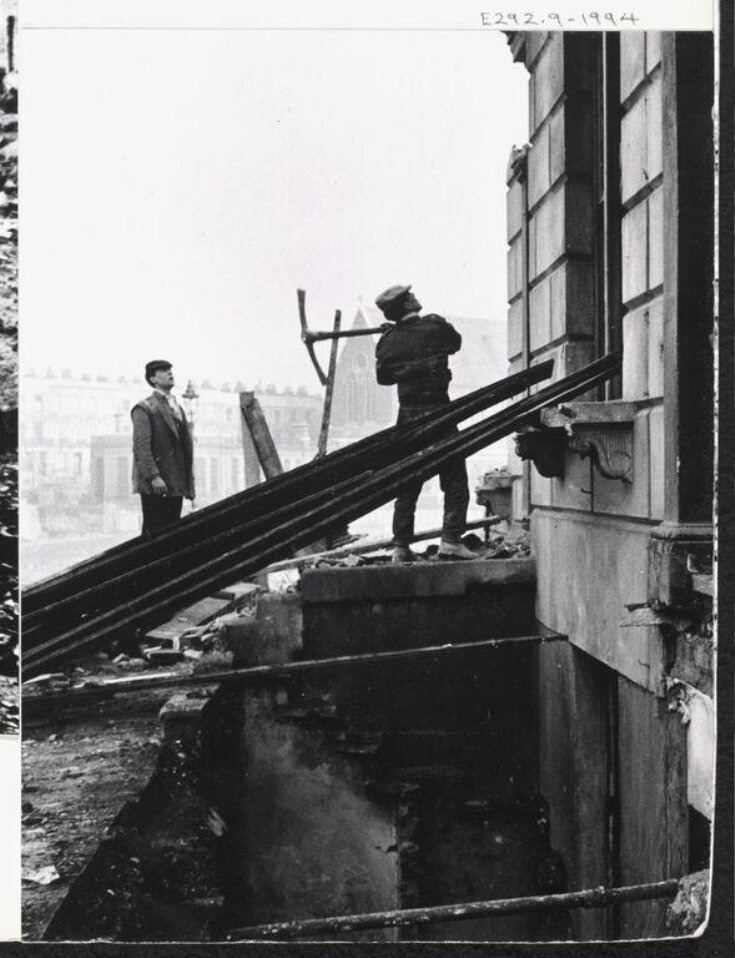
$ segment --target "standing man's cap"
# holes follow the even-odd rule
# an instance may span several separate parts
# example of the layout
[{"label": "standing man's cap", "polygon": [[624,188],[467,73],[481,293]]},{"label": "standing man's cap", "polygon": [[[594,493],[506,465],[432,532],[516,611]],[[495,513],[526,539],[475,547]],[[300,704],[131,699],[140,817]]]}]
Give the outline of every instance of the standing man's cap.
[{"label": "standing man's cap", "polygon": [[173,364],[171,362],[164,360],[154,360],[147,363],[145,367],[145,377],[147,381],[158,371],[171,369]]},{"label": "standing man's cap", "polygon": [[387,289],[376,298],[375,302],[378,307],[383,311],[400,298],[412,290],[410,285],[396,285]]}]

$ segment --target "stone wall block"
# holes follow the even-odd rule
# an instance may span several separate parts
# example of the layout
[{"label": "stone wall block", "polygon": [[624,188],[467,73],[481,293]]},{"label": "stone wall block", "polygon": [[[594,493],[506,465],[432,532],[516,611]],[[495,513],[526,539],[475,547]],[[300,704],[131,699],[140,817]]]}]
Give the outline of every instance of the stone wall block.
[{"label": "stone wall block", "polygon": [[578,32],[563,35],[565,47],[565,92],[569,95],[592,92],[597,42],[597,37],[590,33]]},{"label": "stone wall block", "polygon": [[532,506],[552,506],[552,480],[540,475],[534,466],[531,466],[531,490],[530,497]]},{"label": "stone wall block", "polygon": [[622,220],[622,286],[623,302],[627,303],[647,290],[647,267],[648,209],[646,201],[635,206],[625,214]]},{"label": "stone wall block", "polygon": [[663,300],[661,295],[648,304],[648,397],[662,397],[664,388],[663,382],[664,372],[664,348],[663,315]]},{"label": "stone wall block", "polygon": [[646,70],[649,74],[661,61],[661,32],[657,31],[648,31],[645,33],[646,53]]},{"label": "stone wall block", "polygon": [[663,519],[664,511],[664,429],[663,406],[658,406],[651,409],[649,421],[649,435],[650,457],[649,470],[650,492],[650,514],[652,519]]},{"label": "stone wall block", "polygon": [[[555,368],[555,378],[561,378],[567,376],[595,360],[595,346],[593,341],[574,341],[565,343],[559,348]],[[581,396],[575,401],[583,401],[585,397]],[[597,398],[593,396],[589,398]]]},{"label": "stone wall block", "polygon": [[565,122],[567,107],[563,106],[554,113],[548,125],[549,151],[549,182],[553,185],[564,172],[570,172],[567,152],[566,135],[567,124]]},{"label": "stone wall block", "polygon": [[[531,513],[532,536],[535,547],[538,573],[537,584],[537,617],[543,623],[568,635],[570,642],[649,691],[660,693],[664,662],[662,648],[651,641],[648,628],[624,628],[619,625],[626,615],[626,604],[646,602],[648,592],[648,526],[615,517],[538,509]],[[589,602],[590,574],[605,580],[606,588],[596,591],[596,601]]]},{"label": "stone wall block", "polygon": [[639,97],[622,118],[621,127],[620,157],[621,167],[621,198],[623,202],[627,201],[648,183],[647,165],[646,97]]},{"label": "stone wall block", "polygon": [[510,307],[508,315],[508,338],[507,343],[508,359],[511,360],[515,357],[521,355],[523,350],[523,298],[521,297],[514,302]]},{"label": "stone wall block", "polygon": [[648,379],[649,310],[647,305],[626,314],[623,318],[623,360],[622,383],[622,398],[626,400],[637,400],[647,398],[649,390]]},{"label": "stone wall block", "polygon": [[529,207],[533,207],[549,189],[550,184],[549,144],[550,134],[548,123],[541,130],[532,146],[528,156]]},{"label": "stone wall block", "polygon": [[569,332],[569,317],[567,303],[567,292],[569,269],[569,264],[563,264],[546,279],[550,292],[550,340],[554,341],[561,338]]},{"label": "stone wall block", "polygon": [[530,274],[533,278],[546,269],[565,252],[565,189],[562,188],[547,195],[532,217],[533,230],[532,235],[531,269]]},{"label": "stone wall block", "polygon": [[[566,330],[567,334],[594,336],[596,309],[594,268],[591,263],[571,262],[565,265],[558,275],[565,277],[565,304]],[[556,300],[552,299],[552,331],[555,321],[553,311]]]},{"label": "stone wall block", "polygon": [[525,63],[526,67],[530,69],[540,54],[549,35],[547,31],[532,31],[527,33]]},{"label": "stone wall block", "polygon": [[563,478],[551,479],[553,504],[556,507],[573,509],[584,512],[589,512],[591,508],[592,496],[592,484],[591,463],[589,458],[582,458],[577,452],[566,452]]},{"label": "stone wall block", "polygon": [[649,263],[648,288],[652,290],[663,283],[663,238],[664,234],[663,213],[663,190],[660,186],[651,195],[648,200],[649,230]]},{"label": "stone wall block", "polygon": [[630,94],[645,76],[645,68],[646,38],[644,33],[639,31],[622,31],[620,35],[620,96],[621,102],[625,101]]},{"label": "stone wall block", "polygon": [[539,57],[534,71],[532,75],[533,95],[532,134],[536,131],[547,116],[564,91],[564,37],[562,33],[555,31]]},{"label": "stone wall block", "polygon": [[568,183],[564,191],[564,206],[566,234],[565,240],[567,252],[577,254],[592,255],[594,244],[593,206],[591,185],[586,183],[574,181]]},{"label": "stone wall block", "polygon": [[523,285],[523,241],[521,235],[509,245],[507,257],[508,270],[507,287],[507,294],[509,299],[512,299],[522,291]]},{"label": "stone wall block", "polygon": [[[563,109],[558,111],[552,121],[552,155],[551,159],[552,171],[552,182],[565,170],[570,173],[591,174],[593,167],[593,149],[592,110],[590,98],[581,96],[567,99]],[[556,148],[555,136],[560,132],[564,139],[564,152]],[[561,164],[560,169],[554,164]]]},{"label": "stone wall block", "polygon": [[537,285],[532,288],[530,294],[530,346],[532,351],[537,351],[550,342],[552,338],[551,329],[551,300],[550,281],[547,277]]},{"label": "stone wall block", "polygon": [[642,518],[649,518],[650,512],[649,449],[649,410],[643,410],[636,417],[633,434],[633,484],[626,484],[619,480],[608,479],[594,471],[594,512],[604,512],[612,514],[632,516]]},{"label": "stone wall block", "polygon": [[660,73],[652,79],[648,88],[645,99],[646,109],[646,165],[647,181],[651,181],[663,172],[663,160],[662,156],[663,140],[662,109],[662,81]]},{"label": "stone wall block", "polygon": [[506,193],[506,206],[507,238],[509,243],[521,231],[523,223],[523,186],[518,180],[514,180],[509,187]]}]

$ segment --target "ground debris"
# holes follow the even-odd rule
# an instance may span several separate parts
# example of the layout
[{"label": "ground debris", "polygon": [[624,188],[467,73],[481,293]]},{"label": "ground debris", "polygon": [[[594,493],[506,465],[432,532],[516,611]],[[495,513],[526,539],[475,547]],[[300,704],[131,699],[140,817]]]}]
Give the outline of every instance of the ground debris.
[{"label": "ground debris", "polygon": [[[462,543],[476,554],[477,559],[512,559],[529,557],[531,552],[529,533],[521,529],[512,529],[506,532],[498,531],[491,532],[486,542],[474,532],[469,533],[463,537]],[[311,562],[308,556],[304,557],[302,568],[350,568],[369,565],[380,565],[390,563],[391,559],[390,550],[384,549],[369,555],[358,555],[354,554],[329,556],[323,555],[316,557]],[[417,549],[415,545],[411,547],[418,560],[434,562],[439,561],[439,545],[435,542],[426,546],[423,550]]]},{"label": "ground debris", "polygon": [[709,870],[704,870],[684,877],[680,880],[678,893],[672,904],[667,909],[666,921],[669,928],[674,934],[685,935],[692,935],[705,922],[709,890]]},{"label": "ground debris", "polygon": [[28,882],[39,885],[44,886],[51,884],[59,880],[61,877],[54,864],[43,867],[34,871],[24,871],[22,874],[22,880]]}]

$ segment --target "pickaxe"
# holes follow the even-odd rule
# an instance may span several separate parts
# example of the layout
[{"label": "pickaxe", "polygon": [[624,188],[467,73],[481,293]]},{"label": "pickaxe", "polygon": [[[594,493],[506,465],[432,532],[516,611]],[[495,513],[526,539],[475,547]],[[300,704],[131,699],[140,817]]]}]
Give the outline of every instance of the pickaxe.
[{"label": "pickaxe", "polygon": [[[297,293],[302,339],[322,385],[326,388],[321,426],[317,449],[317,460],[325,455],[327,443],[335,376],[338,344],[337,340],[341,338],[369,335],[383,332],[383,327],[369,327],[361,329],[341,331],[341,310],[336,310],[332,332],[317,332],[309,330],[307,323],[305,305],[306,292],[298,288]],[[314,350],[314,343],[327,340],[332,341],[328,371],[326,375],[319,363]]]},{"label": "pickaxe", "polygon": [[324,372],[318,361],[314,351],[314,343],[329,340],[333,340],[332,353],[336,352],[336,339],[383,333],[384,330],[382,326],[340,331],[341,312],[337,309],[335,317],[334,326],[331,332],[310,330],[307,325],[305,306],[305,300],[306,294],[304,290],[298,289],[297,293],[299,308],[299,314],[302,332],[301,336],[322,385],[326,387],[330,378]]}]

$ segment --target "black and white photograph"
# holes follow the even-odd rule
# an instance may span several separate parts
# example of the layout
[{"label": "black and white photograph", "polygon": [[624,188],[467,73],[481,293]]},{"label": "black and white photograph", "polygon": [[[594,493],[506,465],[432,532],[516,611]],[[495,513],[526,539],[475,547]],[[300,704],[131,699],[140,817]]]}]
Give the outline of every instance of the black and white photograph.
[{"label": "black and white photograph", "polygon": [[84,19],[41,12],[18,25],[15,3],[3,0],[0,28],[0,272],[3,276],[0,358],[14,384],[18,259],[21,273],[19,400],[0,391],[1,534],[9,541],[0,615],[0,718],[18,738],[16,511],[20,510],[22,748],[21,901],[23,942],[610,942],[706,935],[711,902],[717,727],[716,397],[717,367],[717,50],[711,17],[684,31],[662,26],[636,10],[473,14],[465,29],[346,26],[316,15],[290,25],[244,12],[220,23],[200,9],[176,22],[153,5],[134,22],[103,8]]}]

